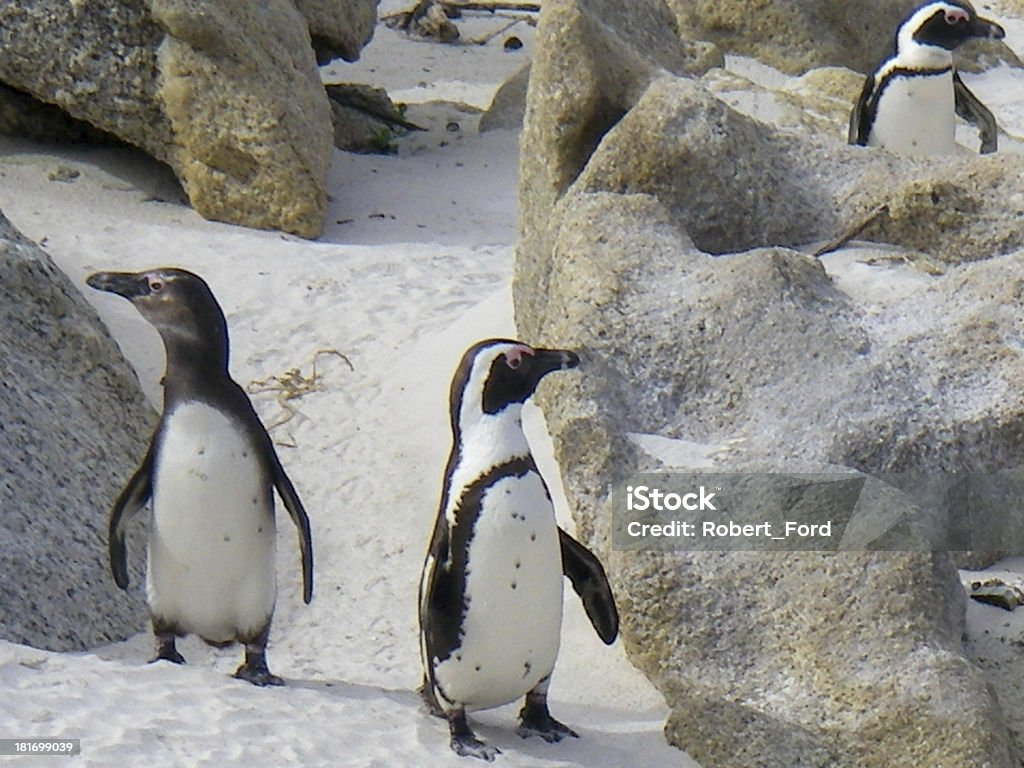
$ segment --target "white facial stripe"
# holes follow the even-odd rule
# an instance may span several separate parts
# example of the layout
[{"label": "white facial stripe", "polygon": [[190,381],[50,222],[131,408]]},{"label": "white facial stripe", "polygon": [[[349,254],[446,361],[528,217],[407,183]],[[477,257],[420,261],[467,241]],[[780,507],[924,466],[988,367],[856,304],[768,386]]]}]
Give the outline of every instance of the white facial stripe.
[{"label": "white facial stripe", "polygon": [[502,355],[508,355],[517,350],[516,354],[521,356],[523,348],[530,349],[521,345],[516,345],[504,343],[487,347],[479,351],[474,360],[470,374],[467,378],[463,391],[460,412],[458,416],[460,428],[464,431],[480,420],[483,415],[482,399],[484,387],[494,361]]}]

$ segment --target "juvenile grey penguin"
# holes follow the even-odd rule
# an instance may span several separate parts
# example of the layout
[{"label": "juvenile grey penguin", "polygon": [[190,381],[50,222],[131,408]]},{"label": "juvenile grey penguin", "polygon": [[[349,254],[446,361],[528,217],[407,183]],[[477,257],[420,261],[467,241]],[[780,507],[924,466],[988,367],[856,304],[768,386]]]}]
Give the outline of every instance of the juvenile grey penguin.
[{"label": "juvenile grey penguin", "polygon": [[560,644],[563,575],[568,576],[600,638],[611,645],[618,633],[618,614],[605,572],[595,555],[557,526],[549,492],[537,469],[522,427],[521,408],[547,373],[579,366],[579,357],[571,351],[534,348],[513,340],[491,339],[477,343],[464,354],[450,389],[450,415],[453,443],[444,474],[443,491],[421,581],[419,607],[421,651],[426,676],[421,691],[431,711],[447,718],[454,752],[491,761],[500,751],[477,740],[467,721],[466,712],[500,706],[525,696],[517,733],[524,738],[535,734],[552,743],[578,734],[549,715],[546,694]]},{"label": "juvenile grey penguin", "polygon": [[970,3],[965,0],[927,2],[914,10],[898,27],[893,51],[866,80],[860,97],[851,114],[848,143],[883,147],[892,151],[917,155],[947,155],[956,152],[956,114],[979,127],[982,154],[997,150],[997,126],[993,115],[965,85],[953,65],[952,50],[970,38],[1003,38],[1005,33],[1002,27],[993,21],[979,17]]},{"label": "juvenile grey penguin", "polygon": [[228,329],[221,309],[206,283],[198,276],[182,269],[162,268],[140,273],[95,273],[86,280],[91,287],[127,298],[160,333],[166,350],[163,411],[146,456],[114,504],[109,522],[109,557],[115,581],[123,590],[128,584],[124,531],[130,518],[152,501],[153,521],[148,545],[147,596],[156,643],[156,660],[185,662],[175,647],[175,638],[192,632],[213,645],[245,644],[245,660],[234,676],[260,686],[284,684],[267,667],[265,652],[276,598],[274,488],[279,493],[299,533],[305,604],[312,599],[313,574],[312,544],[308,517],[246,393],[228,375]]}]

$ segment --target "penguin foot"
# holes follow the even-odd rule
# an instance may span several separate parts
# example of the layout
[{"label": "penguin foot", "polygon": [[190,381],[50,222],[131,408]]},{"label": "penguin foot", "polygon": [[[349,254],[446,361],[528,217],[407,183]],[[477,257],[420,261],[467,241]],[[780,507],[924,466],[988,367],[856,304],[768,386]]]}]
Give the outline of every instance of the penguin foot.
[{"label": "penguin foot", "polygon": [[547,723],[542,725],[521,721],[515,732],[522,738],[528,738],[534,736],[538,736],[549,743],[557,743],[566,737],[579,738],[578,734],[571,728],[549,716]]},{"label": "penguin foot", "polygon": [[578,734],[572,729],[551,716],[546,703],[546,695],[532,693],[528,695],[526,703],[519,714],[520,723],[515,732],[522,738],[528,738],[534,736],[538,736],[549,743],[557,743],[567,736],[574,738],[579,738]]},{"label": "penguin foot", "polygon": [[262,646],[246,645],[245,660],[232,677],[244,680],[254,685],[262,687],[271,686],[284,686],[284,680],[270,672],[266,662],[265,652]]},{"label": "penguin foot", "polygon": [[184,665],[187,663],[184,657],[174,649],[169,653],[159,653],[147,662],[151,664],[161,661],[166,661],[180,665]]},{"label": "penguin foot", "polygon": [[488,745],[476,738],[468,724],[464,710],[459,710],[446,714],[449,721],[451,735],[450,744],[452,750],[461,756],[478,758],[492,763],[496,756],[501,753],[499,749]]},{"label": "penguin foot", "polygon": [[250,664],[248,660],[242,664],[234,674],[233,677],[237,679],[244,680],[252,684],[260,687],[277,686],[284,686],[285,682],[282,678],[271,673],[265,663],[258,665]]},{"label": "penguin foot", "polygon": [[156,655],[151,659],[149,663],[154,663],[162,660],[181,665],[186,664],[186,660],[176,649],[174,637],[166,638],[162,638],[158,637]]},{"label": "penguin foot", "polygon": [[471,734],[468,736],[457,737],[453,735],[450,742],[451,749],[459,755],[466,757],[472,757],[484,760],[488,762],[493,762],[496,756],[501,753],[499,749],[488,745]]}]

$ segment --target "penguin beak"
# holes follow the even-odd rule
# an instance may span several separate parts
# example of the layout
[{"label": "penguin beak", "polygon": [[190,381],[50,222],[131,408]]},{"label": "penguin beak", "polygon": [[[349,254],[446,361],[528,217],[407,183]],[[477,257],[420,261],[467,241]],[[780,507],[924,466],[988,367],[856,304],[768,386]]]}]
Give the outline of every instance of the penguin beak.
[{"label": "penguin beak", "polygon": [[119,295],[130,300],[145,295],[148,291],[147,281],[137,274],[114,272],[100,272],[90,275],[85,282],[94,289],[112,293]]},{"label": "penguin beak", "polygon": [[541,375],[545,375],[550,372],[575,368],[580,365],[580,358],[576,353],[570,350],[544,349],[535,349],[534,365],[539,372],[542,371]]},{"label": "penguin beak", "polygon": [[993,21],[972,15],[971,19],[968,24],[968,32],[972,37],[994,39],[998,40],[1005,38],[1005,30],[997,23]]}]

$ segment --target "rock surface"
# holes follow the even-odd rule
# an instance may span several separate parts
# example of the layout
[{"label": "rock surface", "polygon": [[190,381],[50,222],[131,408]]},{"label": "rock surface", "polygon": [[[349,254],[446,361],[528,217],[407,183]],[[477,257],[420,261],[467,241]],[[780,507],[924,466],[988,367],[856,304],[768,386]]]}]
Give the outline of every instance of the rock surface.
[{"label": "rock surface", "polygon": [[[671,709],[666,735],[703,764],[724,768],[872,768],[1017,764],[999,703],[963,646],[965,599],[950,554],[906,551],[785,554],[623,551],[611,548],[614,490],[631,472],[664,468],[860,472],[870,477],[861,498],[866,510],[895,511],[902,521],[881,537],[890,547],[902,543],[913,514],[945,508],[949,527],[958,526],[955,471],[1015,470],[1024,451],[1024,333],[1024,252],[1019,251],[1020,157],[921,160],[845,145],[840,97],[819,95],[800,81],[783,93],[747,88],[717,70],[698,80],[635,65],[664,26],[652,15],[630,27],[633,52],[592,57],[592,38],[576,32],[585,23],[614,30],[620,10],[568,0],[544,5],[536,51],[557,51],[559,67],[535,58],[527,105],[520,173],[523,238],[518,249],[514,291],[519,334],[538,344],[576,347],[585,358],[580,376],[553,378],[539,393],[581,536],[601,551],[623,610],[623,639],[632,658],[664,692]],[[908,265],[868,269],[840,253],[822,260],[790,249],[846,233],[915,248],[937,267],[929,274]],[[605,119],[596,135],[573,130],[573,119],[607,96],[595,92],[595,58],[608,82],[632,82],[613,107],[588,112]],[[899,496],[891,473],[920,473],[924,483]],[[834,69],[806,79],[824,78],[838,94],[852,78]],[[647,444],[665,442],[693,459],[670,461]],[[1024,534],[1024,511],[1011,498],[1013,518],[1008,538]],[[801,103],[817,103],[813,117],[799,117]]]},{"label": "rock surface", "polygon": [[664,73],[700,74],[725,62],[720,52],[711,44],[681,42],[674,18],[661,0],[637,0],[628,4],[609,0],[557,0],[545,3],[538,25],[538,42],[534,47],[524,129],[520,141],[522,152],[520,208],[524,240],[529,248],[543,248],[548,232],[535,228],[577,175],[605,133],[632,107],[652,80]]},{"label": "rock surface", "polygon": [[480,133],[492,130],[518,130],[522,129],[530,72],[530,65],[526,64],[503,83],[495,94],[491,104],[481,117],[479,128]]},{"label": "rock surface", "polygon": [[290,0],[270,0],[259,5],[197,2],[193,0],[131,0],[111,6],[104,3],[31,0],[0,6],[0,81],[142,149],[173,168],[197,211],[205,217],[254,227],[279,229],[314,238],[322,229],[333,132],[330,109],[319,78],[312,45],[353,58],[372,33],[377,0],[306,0],[300,4],[304,17]]},{"label": "rock surface", "polygon": [[295,0],[295,5],[306,20],[317,59],[319,65],[340,57],[346,61],[356,61],[362,49],[372,39],[376,25],[378,0]]},{"label": "rock surface", "polygon": [[334,126],[334,146],[348,152],[388,154],[398,152],[393,140],[413,130],[423,130],[405,118],[404,109],[394,104],[384,89],[358,84],[336,84],[324,86],[330,101]]},{"label": "rock surface", "polygon": [[[3,371],[0,408],[0,638],[52,650],[83,650],[136,634],[146,628],[142,557],[130,560],[132,586],[127,594],[116,588],[108,566],[106,543],[107,516],[113,501],[144,454],[157,416],[141,393],[137,379],[94,311],[43,251],[25,239],[0,214],[0,355]],[[132,552],[144,551],[138,526],[133,526]]]},{"label": "rock surface", "polygon": [[[1016,217],[1024,213],[1024,157],[1017,155],[917,159],[843,144],[838,126],[826,133],[818,129],[826,114],[815,120],[787,121],[783,112],[777,130],[732,108],[694,80],[664,76],[655,81],[589,155],[586,166],[573,181],[586,192],[612,191],[654,195],[678,217],[699,248],[710,253],[732,252],[765,245],[801,247],[854,231],[861,238],[928,252],[941,261],[957,263],[1013,252],[1024,242]],[[531,212],[523,231],[538,237],[546,230],[552,206],[533,208],[533,201],[548,200],[550,192],[534,183],[560,161],[564,166],[585,149],[583,143],[536,147],[522,159],[523,207]],[[799,90],[790,90],[784,95],[801,105]],[[719,86],[723,76],[715,73],[710,80]],[[680,179],[701,179],[699,184],[680,183]]]}]

